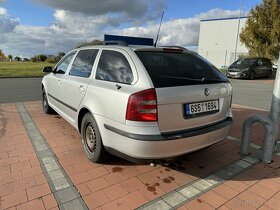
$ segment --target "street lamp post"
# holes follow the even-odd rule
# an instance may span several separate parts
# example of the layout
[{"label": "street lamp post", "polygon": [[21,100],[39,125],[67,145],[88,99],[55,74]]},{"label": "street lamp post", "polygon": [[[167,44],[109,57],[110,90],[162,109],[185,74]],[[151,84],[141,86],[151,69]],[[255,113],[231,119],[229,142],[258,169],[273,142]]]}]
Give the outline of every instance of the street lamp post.
[{"label": "street lamp post", "polygon": [[240,0],[240,9],[238,23],[237,34],[236,39],[235,50],[234,57],[234,61],[236,61],[237,53],[237,49],[239,34],[240,26],[240,22],[242,11],[243,0]]}]

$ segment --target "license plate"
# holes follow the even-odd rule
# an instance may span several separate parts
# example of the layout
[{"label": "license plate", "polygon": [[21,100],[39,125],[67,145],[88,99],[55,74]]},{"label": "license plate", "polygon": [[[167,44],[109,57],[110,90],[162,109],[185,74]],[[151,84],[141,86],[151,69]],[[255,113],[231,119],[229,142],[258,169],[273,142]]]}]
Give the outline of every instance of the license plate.
[{"label": "license plate", "polygon": [[237,72],[229,72],[230,75],[233,75],[235,76],[239,73]]},{"label": "license plate", "polygon": [[186,116],[188,117],[196,115],[195,116],[202,114],[207,114],[214,113],[219,111],[219,101],[217,100],[212,100],[214,101],[196,102],[198,103],[185,104]]}]

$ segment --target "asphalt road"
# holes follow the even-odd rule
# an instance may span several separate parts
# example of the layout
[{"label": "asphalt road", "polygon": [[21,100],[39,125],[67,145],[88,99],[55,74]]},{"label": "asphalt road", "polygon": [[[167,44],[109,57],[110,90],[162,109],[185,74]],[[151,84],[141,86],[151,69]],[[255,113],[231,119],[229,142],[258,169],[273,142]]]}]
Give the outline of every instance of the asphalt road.
[{"label": "asphalt road", "polygon": [[28,101],[41,100],[41,82],[42,78],[0,78],[0,103],[6,103],[19,102]]},{"label": "asphalt road", "polygon": [[270,108],[274,84],[271,80],[248,80],[230,79],[231,83],[233,87],[233,103],[245,106],[252,107],[259,109],[266,110],[270,110]]},{"label": "asphalt road", "polygon": [[[269,110],[271,102],[272,92],[274,85],[268,80],[256,80],[252,81],[248,80],[242,80],[233,79],[231,82],[234,91],[233,98],[233,103],[265,110]],[[41,82],[42,78],[0,78],[0,103],[7,103],[28,101],[41,100]]]}]

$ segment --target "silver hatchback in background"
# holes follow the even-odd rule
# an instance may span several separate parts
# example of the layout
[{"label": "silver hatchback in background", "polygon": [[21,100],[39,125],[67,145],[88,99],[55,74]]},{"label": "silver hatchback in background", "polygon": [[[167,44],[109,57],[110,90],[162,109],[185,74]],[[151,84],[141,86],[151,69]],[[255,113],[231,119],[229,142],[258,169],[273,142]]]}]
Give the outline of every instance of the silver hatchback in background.
[{"label": "silver hatchback in background", "polygon": [[108,157],[108,153],[114,154],[133,161],[150,161],[174,157],[207,147],[224,139],[228,135],[232,122],[231,104],[232,88],[227,78],[212,65],[195,53],[179,47],[149,48],[143,48],[133,49],[128,46],[102,45],[79,48],[71,51],[53,69],[49,67],[44,68],[44,72],[50,72],[42,79],[43,108],[46,113],[50,113],[53,109],[80,131],[85,153],[92,162],[102,162]]}]

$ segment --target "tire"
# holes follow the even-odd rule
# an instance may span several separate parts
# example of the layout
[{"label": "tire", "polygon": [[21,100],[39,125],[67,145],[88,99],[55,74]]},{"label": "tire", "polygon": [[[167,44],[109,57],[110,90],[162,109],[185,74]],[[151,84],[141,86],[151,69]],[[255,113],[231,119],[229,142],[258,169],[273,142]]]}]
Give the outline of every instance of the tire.
[{"label": "tire", "polygon": [[47,114],[53,114],[54,112],[54,111],[49,105],[46,93],[44,88],[43,87],[42,94],[42,103],[43,111]]},{"label": "tire", "polygon": [[103,162],[108,159],[109,156],[103,145],[101,136],[96,122],[93,117],[90,113],[85,114],[85,115],[82,120],[81,127],[81,137],[83,145],[84,150],[89,160],[95,163],[99,163]]},{"label": "tire", "polygon": [[255,78],[255,72],[253,71],[251,71],[249,75],[249,79],[252,80],[256,79]]},{"label": "tire", "polygon": [[267,78],[271,78],[272,74],[272,71],[268,71],[267,74]]}]

